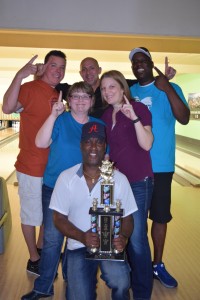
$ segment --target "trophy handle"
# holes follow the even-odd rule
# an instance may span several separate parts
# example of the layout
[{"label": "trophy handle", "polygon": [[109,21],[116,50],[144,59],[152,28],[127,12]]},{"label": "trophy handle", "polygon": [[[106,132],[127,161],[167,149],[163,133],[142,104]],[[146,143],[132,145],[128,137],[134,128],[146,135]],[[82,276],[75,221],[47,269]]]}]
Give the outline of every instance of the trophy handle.
[{"label": "trophy handle", "polygon": [[[119,216],[114,216],[114,223],[113,234],[113,238],[118,238],[119,236],[120,231],[121,227],[121,217]],[[115,254],[121,253],[116,249],[114,248],[113,250]]]},{"label": "trophy handle", "polygon": [[[92,214],[91,217],[91,231],[95,233],[97,233],[98,220],[98,216],[96,214]],[[90,253],[91,252],[92,253],[96,253],[98,250],[98,248],[94,247],[92,247],[88,249]]]}]

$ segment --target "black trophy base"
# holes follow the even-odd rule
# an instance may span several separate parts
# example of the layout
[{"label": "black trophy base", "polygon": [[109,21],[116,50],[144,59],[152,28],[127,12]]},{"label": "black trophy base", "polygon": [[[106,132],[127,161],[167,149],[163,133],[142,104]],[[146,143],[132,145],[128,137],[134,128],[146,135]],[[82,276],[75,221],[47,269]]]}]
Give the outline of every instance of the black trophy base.
[{"label": "black trophy base", "polygon": [[104,260],[121,261],[125,261],[126,259],[126,255],[125,251],[115,254],[116,253],[104,252],[98,252],[92,253],[87,251],[86,254],[85,258],[88,259],[100,260]]}]

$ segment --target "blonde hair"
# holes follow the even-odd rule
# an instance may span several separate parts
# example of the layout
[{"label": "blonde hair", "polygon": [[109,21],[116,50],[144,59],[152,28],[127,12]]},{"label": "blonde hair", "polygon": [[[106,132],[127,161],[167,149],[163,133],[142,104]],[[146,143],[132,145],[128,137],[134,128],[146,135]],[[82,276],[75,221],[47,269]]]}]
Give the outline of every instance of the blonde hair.
[{"label": "blonde hair", "polygon": [[[123,74],[120,72],[116,70],[111,70],[102,74],[102,75],[100,79],[100,88],[101,86],[102,80],[105,78],[111,78],[118,82],[120,86],[124,92],[125,95],[129,101],[131,100],[131,96],[129,87],[125,78]],[[103,100],[105,101],[104,98]]]}]

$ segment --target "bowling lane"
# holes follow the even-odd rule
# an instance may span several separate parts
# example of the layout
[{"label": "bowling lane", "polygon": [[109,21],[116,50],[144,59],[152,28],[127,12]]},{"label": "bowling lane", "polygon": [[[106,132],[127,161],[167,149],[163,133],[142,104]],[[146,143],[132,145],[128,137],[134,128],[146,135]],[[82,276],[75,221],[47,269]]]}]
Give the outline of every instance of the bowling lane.
[{"label": "bowling lane", "polygon": [[1,142],[5,139],[12,136],[13,135],[17,134],[19,132],[19,128],[16,128],[11,127],[7,128],[0,130],[0,142]]},{"label": "bowling lane", "polygon": [[[12,142],[7,143],[1,147],[0,148],[0,176],[7,180],[7,179],[12,173],[15,169],[14,165],[19,151],[18,146],[19,141],[18,136],[16,139],[11,141]],[[10,128],[0,131],[0,132],[1,138],[3,135],[5,139],[6,138],[13,135],[13,134],[12,128]],[[4,134],[1,135],[1,132],[2,133]],[[16,132],[16,131],[14,132],[15,134]]]},{"label": "bowling lane", "polygon": [[200,178],[200,158],[198,158],[194,156],[190,155],[189,154],[184,152],[177,149],[176,150],[176,165],[179,166],[185,170],[186,170],[192,174],[193,174]]}]

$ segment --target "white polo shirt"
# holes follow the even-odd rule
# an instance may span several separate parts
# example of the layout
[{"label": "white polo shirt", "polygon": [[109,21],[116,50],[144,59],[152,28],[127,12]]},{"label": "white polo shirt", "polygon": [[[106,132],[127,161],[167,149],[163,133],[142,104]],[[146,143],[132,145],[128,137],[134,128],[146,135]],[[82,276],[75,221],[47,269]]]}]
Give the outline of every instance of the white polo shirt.
[{"label": "white polo shirt", "polygon": [[[100,205],[101,189],[101,184],[102,179],[100,178],[92,190],[90,192],[85,179],[83,175],[82,164],[79,164],[75,166],[62,172],[58,178],[52,195],[50,205],[49,207],[53,210],[57,211],[62,214],[68,216],[68,220],[81,230],[85,232],[91,228],[91,215],[89,214],[89,210],[93,203],[94,198],[98,198],[98,202]],[[137,210],[137,207],[133,193],[129,183],[125,175],[115,169],[113,178],[114,186],[113,201],[120,200],[122,204],[121,206],[124,210],[124,217],[128,216]],[[72,239],[68,239],[67,248],[71,250],[77,249],[86,246],[76,240]]]}]

